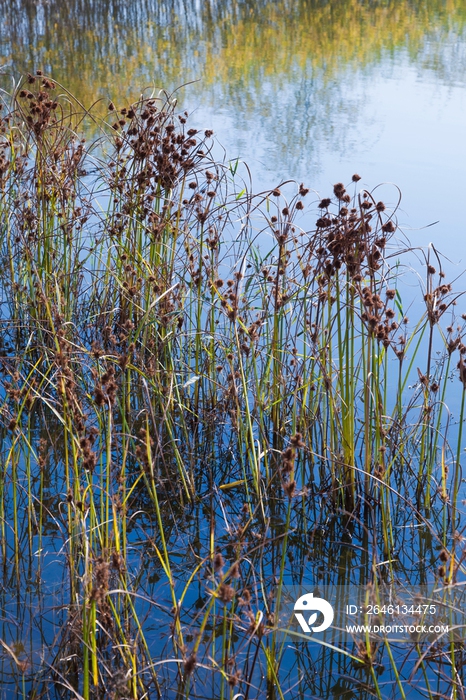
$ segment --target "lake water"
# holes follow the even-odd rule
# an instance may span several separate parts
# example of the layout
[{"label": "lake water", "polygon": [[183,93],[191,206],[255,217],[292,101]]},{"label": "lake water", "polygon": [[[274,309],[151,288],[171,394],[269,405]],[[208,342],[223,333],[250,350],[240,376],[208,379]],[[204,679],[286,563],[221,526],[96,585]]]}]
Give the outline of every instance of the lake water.
[{"label": "lake water", "polygon": [[[217,154],[243,160],[251,170],[253,191],[261,191],[293,178],[316,191],[315,201],[332,193],[335,181],[349,182],[357,171],[368,190],[384,182],[382,199],[392,208],[403,193],[397,220],[414,247],[432,244],[450,259],[445,265],[461,273],[466,264],[463,246],[463,170],[466,157],[464,117],[466,110],[466,5],[463,0],[382,0],[373,2],[300,0],[211,2],[91,0],[48,1],[0,0],[0,85],[10,92],[23,74],[41,68],[88,107],[105,114],[110,99],[120,107],[153,90],[176,91],[180,109],[188,109],[194,126],[215,129]],[[56,438],[54,462],[31,480],[45,508],[36,531],[30,523],[35,504],[26,503],[26,488],[13,498],[14,477],[9,474],[13,440],[6,430],[1,434],[6,486],[1,496],[5,505],[2,544],[5,586],[2,590],[0,638],[11,646],[1,654],[0,698],[42,696],[56,698],[64,687],[69,698],[83,689],[78,661],[82,629],[71,618],[71,609],[87,610],[86,594],[81,592],[74,601],[64,552],[68,546],[65,511],[71,508],[62,472],[61,427],[38,416],[31,421],[33,435]],[[464,577],[464,516],[442,507],[420,514],[409,499],[414,492],[417,465],[406,464],[404,451],[417,457],[417,445],[400,445],[400,471],[395,480],[400,491],[409,480],[406,501],[390,491],[388,505],[396,546],[386,561],[387,524],[376,515],[380,502],[367,503],[351,520],[335,506],[326,477],[303,491],[303,508],[287,520],[288,500],[278,497],[265,526],[258,507],[248,546],[248,580],[258,600],[265,601],[282,563],[289,583],[318,584],[328,578],[334,586],[356,579],[363,586],[371,575],[389,578],[392,561],[412,584],[424,585],[437,569],[441,547],[457,547],[455,576]],[[204,574],[197,561],[211,562],[213,539],[234,561],[237,534],[248,520],[235,490],[241,479],[238,453],[225,441],[212,456],[205,455],[202,430],[195,438],[200,497],[187,509],[165,495],[162,508],[178,597],[185,597],[182,620],[188,645],[194,644],[204,608],[213,599]],[[243,698],[208,664],[193,690],[181,683],[175,666],[161,666],[172,656],[173,608],[160,558],[159,528],[145,490],[134,490],[127,544],[126,572],[117,559],[109,575],[113,595],[120,596],[124,574],[139,597],[134,604],[149,644],[148,659],[160,658],[163,696],[149,683],[153,697]],[[287,698],[400,698],[396,663],[392,669],[388,655],[374,667],[350,657],[333,657],[323,645],[315,651],[300,639],[270,653],[281,657]],[[396,654],[405,679],[414,667],[419,677],[405,697],[464,697],[462,681],[452,677],[447,661],[439,673],[424,669],[416,646]],[[242,621],[237,656],[251,698],[283,698],[264,677],[264,660],[249,662],[251,629]],[[214,624],[205,627],[202,651],[213,665],[226,660],[215,644],[231,621],[219,601]],[[99,640],[112,683],[127,662],[126,652],[108,644],[102,627]],[[432,481],[433,499],[447,505],[445,463],[440,459]],[[457,415],[462,394],[453,360],[446,371],[452,375],[453,410]],[[29,477],[30,443],[17,456],[23,487]],[[208,460],[221,482],[233,481],[222,493],[209,482]],[[88,527],[83,502],[76,504],[76,531]],[[100,466],[102,501],[108,509],[105,458]],[[143,415],[146,396],[134,390],[134,413]],[[11,650],[30,664],[27,674],[11,662]],[[195,463],[190,443],[181,432],[176,442]],[[62,673],[54,677],[58,690],[48,690],[49,665]],[[455,666],[462,673],[464,649],[457,646]],[[137,459],[129,476],[139,483]],[[127,697],[116,688],[116,679],[111,697]],[[134,610],[120,603],[130,621]],[[125,441],[127,427],[115,421]],[[114,493],[115,522],[120,501]],[[16,500],[22,511],[16,527]],[[95,535],[94,565],[100,547]],[[447,451],[446,462],[454,464],[455,456]],[[464,629],[462,614],[453,621]],[[86,584],[87,569],[77,573]],[[122,454],[114,447],[116,464]]]},{"label": "lake water", "polygon": [[[213,128],[228,157],[244,159],[252,171],[256,192],[289,177],[302,181],[326,197],[335,181],[349,181],[355,170],[363,176],[363,184],[371,188],[382,182],[394,182],[404,194],[399,220],[415,246],[432,242],[456,262],[465,259],[460,247],[463,233],[463,165],[465,161],[464,115],[466,104],[466,6],[459,0],[360,2],[356,0],[329,1],[227,2],[120,2],[72,0],[66,3],[0,0],[0,62],[4,72],[3,86],[9,89],[22,72],[42,68],[74,93],[87,107],[101,98],[105,106],[110,98],[120,102],[137,98],[144,87],[164,88],[170,92],[194,80],[178,92],[179,104],[193,113],[195,124]],[[422,228],[439,220],[435,228]]]}]

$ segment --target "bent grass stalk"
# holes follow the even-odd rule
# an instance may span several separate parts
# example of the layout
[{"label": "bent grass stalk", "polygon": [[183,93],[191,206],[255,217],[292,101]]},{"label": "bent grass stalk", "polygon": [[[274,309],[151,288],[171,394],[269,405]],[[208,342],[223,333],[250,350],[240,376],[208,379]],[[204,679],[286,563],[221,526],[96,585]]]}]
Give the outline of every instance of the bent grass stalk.
[{"label": "bent grass stalk", "polygon": [[[180,690],[186,697],[208,682],[220,697],[251,694],[264,668],[267,690],[283,700],[293,686],[287,668],[288,646],[280,642],[272,616],[296,570],[305,586],[321,564],[326,584],[335,579],[333,546],[319,531],[335,532],[336,542],[361,530],[354,569],[373,581],[372,559],[384,561],[392,578],[404,565],[403,516],[420,519],[450,556],[449,565],[429,573],[450,584],[462,566],[457,541],[460,528],[461,468],[466,376],[464,366],[464,319],[454,309],[452,289],[425,258],[427,281],[420,321],[404,322],[402,282],[409,269],[393,239],[397,204],[391,211],[353,178],[354,196],[340,182],[318,205],[318,221],[310,226],[307,188],[290,182],[255,197],[239,180],[239,164],[214,163],[210,133],[188,128],[186,118],[166,95],[149,95],[118,109],[113,104],[103,124],[99,158],[74,135],[81,117],[93,118],[69,96],[61,98],[50,78],[31,76],[17,89],[9,116],[2,121],[0,189],[2,286],[8,316],[2,358],[2,448],[1,521],[3,566],[11,561],[18,591],[25,561],[44,577],[45,555],[34,563],[34,553],[54,546],[48,531],[53,510],[67,546],[54,553],[70,584],[62,594],[70,625],[64,626],[55,663],[57,679],[74,663],[74,693],[90,700],[106,691],[135,698]],[[166,584],[171,611],[160,612],[162,628],[171,640],[171,658],[177,665],[176,680],[159,658],[143,600],[155,601]],[[394,686],[403,698],[404,670],[395,648],[385,639],[383,653]],[[433,662],[413,646],[429,697],[434,697]],[[370,638],[365,643],[372,694],[383,697]],[[452,644],[447,654],[452,664],[451,681],[444,694],[456,694],[458,654]],[[458,428],[455,433],[446,408],[461,388]],[[221,550],[234,562],[223,576],[213,565]],[[339,674],[329,657],[321,657],[331,676]],[[82,174],[90,162],[96,171],[94,181]],[[446,310],[452,317],[444,330]]]}]

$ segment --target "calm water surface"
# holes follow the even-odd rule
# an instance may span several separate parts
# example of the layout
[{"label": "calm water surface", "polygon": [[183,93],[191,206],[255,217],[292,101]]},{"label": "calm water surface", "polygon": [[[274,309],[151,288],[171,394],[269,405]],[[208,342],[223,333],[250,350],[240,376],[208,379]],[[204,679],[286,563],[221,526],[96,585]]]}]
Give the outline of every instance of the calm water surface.
[{"label": "calm water surface", "polygon": [[[355,170],[363,176],[362,184],[370,188],[382,182],[395,183],[404,195],[398,219],[415,247],[433,242],[461,272],[466,263],[463,244],[466,83],[466,5],[463,0],[399,0],[364,3],[355,0],[325,1],[309,0],[180,2],[79,0],[36,2],[25,0],[0,0],[0,57],[2,88],[11,91],[22,73],[41,68],[70,90],[87,107],[100,100],[103,114],[110,98],[120,107],[150,89],[177,90],[180,107],[190,110],[194,125],[213,128],[229,159],[238,157],[249,163],[256,192],[293,178],[327,197],[336,181],[349,182]],[[13,575],[2,593],[2,638],[21,640],[30,655],[33,670],[54,663],[53,645],[65,628],[67,614],[61,597],[68,594],[66,569],[57,569],[56,554],[65,543],[52,515],[44,524],[44,562],[41,570],[24,568],[24,587],[15,600]],[[314,568],[307,580],[321,578],[332,566],[336,581],[371,568],[359,551],[370,551],[372,534],[364,527],[352,534],[338,518],[316,504],[312,525],[297,522],[290,545],[295,560],[286,564],[297,577],[310,564],[308,542],[312,534]],[[291,651],[283,666],[289,669],[289,697],[370,698],[373,679],[367,670],[360,671],[354,691],[348,676],[356,676],[351,663],[339,665],[335,676],[325,675],[330,656],[315,654],[311,660],[304,644],[298,664]],[[166,610],[145,629],[152,647],[163,657],[169,641],[170,596],[158,587],[160,567],[149,539],[143,548],[138,545],[154,522],[134,520],[129,566],[148,575],[141,578],[141,595],[162,602]],[[392,517],[400,544],[399,559],[416,584],[435,566],[437,553],[428,524],[406,522],[403,504],[394,503]],[[175,571],[182,582],[187,559],[211,534],[201,503],[189,513],[172,512],[166,535],[181,561]],[[272,536],[279,542],[285,520],[271,522],[271,540],[253,563],[263,567],[265,585],[274,579],[278,556]],[[43,498],[51,514],[59,512],[64,486],[55,474],[44,486]],[[206,601],[204,581],[189,592],[189,620]],[[395,681],[381,670],[382,697],[399,697]],[[19,697],[17,677],[2,687],[2,698]],[[224,531],[222,510],[218,509],[218,537],[226,546],[233,546]],[[217,697],[218,689],[196,688],[196,697]],[[150,621],[154,608],[142,601],[138,611]],[[69,680],[78,688],[72,665],[74,649],[69,649]],[[8,679],[10,659],[2,657],[3,679]],[[385,188],[390,203],[396,204],[397,189]],[[407,690],[407,698],[425,697],[422,690]],[[233,496],[226,504],[234,514],[238,509]],[[256,697],[272,697],[262,685]],[[141,501],[134,507],[142,512],[148,505]],[[165,697],[182,697],[167,689]],[[320,663],[320,676],[313,670]]]},{"label": "calm water surface", "polygon": [[[228,156],[245,159],[253,172],[256,191],[288,178],[302,180],[325,196],[335,181],[348,181],[355,170],[363,176],[363,183],[371,187],[382,182],[395,182],[403,192],[403,211],[400,218],[415,246],[432,241],[456,261],[462,258],[462,169],[466,156],[464,129],[466,62],[466,5],[460,0],[420,0],[361,3],[357,0],[252,2],[154,2],[113,2],[73,0],[67,3],[1,0],[0,57],[7,89],[24,72],[39,66],[65,85],[88,106],[99,99],[124,101],[138,97],[144,86],[172,90],[196,80],[178,92],[180,104],[193,112],[196,124],[213,127]],[[435,229],[418,230],[437,220]]]}]

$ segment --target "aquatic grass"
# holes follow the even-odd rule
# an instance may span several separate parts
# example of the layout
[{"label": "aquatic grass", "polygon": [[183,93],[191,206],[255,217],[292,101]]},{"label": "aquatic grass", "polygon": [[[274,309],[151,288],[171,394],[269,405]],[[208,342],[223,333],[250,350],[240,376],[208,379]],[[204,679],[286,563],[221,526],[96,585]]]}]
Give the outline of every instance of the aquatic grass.
[{"label": "aquatic grass", "polygon": [[[4,575],[20,593],[26,570],[36,577],[39,600],[55,579],[47,557],[52,553],[65,580],[56,605],[65,622],[51,643],[56,686],[88,699],[110,692],[115,697],[196,697],[209,687],[220,697],[285,697],[299,680],[314,694],[329,692],[300,667],[299,679],[292,671],[307,655],[298,639],[295,658],[278,626],[287,586],[346,580],[364,585],[413,571],[449,586],[464,572],[461,515],[461,467],[464,408],[464,320],[454,307],[462,299],[444,279],[439,257],[434,272],[428,252],[423,260],[426,283],[418,321],[405,318],[404,277],[416,278],[412,250],[396,241],[398,192],[391,210],[354,175],[350,184],[336,183],[331,197],[308,203],[315,195],[303,184],[288,182],[254,196],[238,163],[215,162],[212,132],[190,129],[188,115],[178,112],[173,97],[163,93],[123,106],[109,105],[98,146],[85,144],[75,133],[81,118],[93,118],[44,75],[28,76],[13,97],[10,114],[3,118],[1,199],[2,313],[2,476],[0,510]],[[358,657],[365,671],[343,670],[374,695],[383,697],[377,669],[385,658],[389,682],[400,690],[407,678],[396,647],[355,639],[345,665]],[[430,696],[443,671],[416,644],[410,648],[418,663]],[[20,682],[32,689],[47,670],[30,651],[31,671]],[[406,543],[424,553],[422,572],[412,568]],[[448,655],[454,692],[458,651],[453,641]],[[460,422],[456,430],[447,407],[452,399]],[[357,566],[346,554],[357,539]],[[318,663],[338,669],[321,650]],[[448,553],[446,563],[435,564],[440,549]]]}]

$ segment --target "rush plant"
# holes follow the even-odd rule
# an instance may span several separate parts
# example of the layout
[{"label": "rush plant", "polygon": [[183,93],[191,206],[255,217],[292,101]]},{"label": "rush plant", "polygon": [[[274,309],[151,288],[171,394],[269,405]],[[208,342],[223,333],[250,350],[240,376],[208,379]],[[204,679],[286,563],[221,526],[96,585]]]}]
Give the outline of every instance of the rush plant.
[{"label": "rush plant", "polygon": [[[1,674],[21,697],[158,697],[285,698],[291,690],[303,697],[328,697],[331,689],[309,672],[309,653],[304,645],[287,645],[278,624],[288,585],[343,581],[370,584],[404,574],[452,585],[464,571],[461,476],[466,376],[462,299],[446,280],[439,254],[432,248],[421,257],[400,241],[396,215],[400,193],[390,208],[354,174],[349,184],[336,183],[331,197],[319,199],[303,184],[288,182],[254,196],[238,162],[215,161],[213,133],[193,128],[170,94],[148,95],[133,103],[108,106],[107,118],[100,122],[63,87],[41,73],[27,76],[11,98],[5,97],[0,129],[1,439],[0,525],[4,588]],[[323,648],[314,657],[334,680],[352,675],[363,696],[381,697],[380,664],[386,664],[384,681],[403,694],[406,683],[422,684],[427,697],[460,697],[460,651],[452,638],[446,659],[430,654],[413,640],[414,678],[390,641],[378,648],[368,639],[354,639],[353,652],[335,658]],[[93,119],[102,137],[90,146],[78,134],[83,121]],[[14,593],[23,611],[12,636],[10,602]],[[406,279],[421,279],[415,299],[408,297]],[[37,629],[44,652],[37,655]],[[415,574],[409,552],[417,552]],[[408,305],[419,318],[407,319]]]}]

